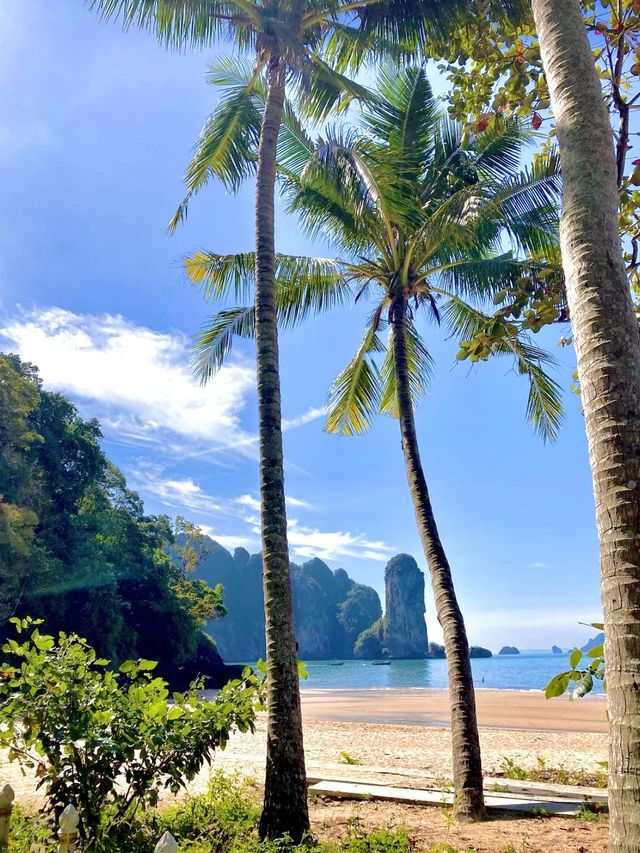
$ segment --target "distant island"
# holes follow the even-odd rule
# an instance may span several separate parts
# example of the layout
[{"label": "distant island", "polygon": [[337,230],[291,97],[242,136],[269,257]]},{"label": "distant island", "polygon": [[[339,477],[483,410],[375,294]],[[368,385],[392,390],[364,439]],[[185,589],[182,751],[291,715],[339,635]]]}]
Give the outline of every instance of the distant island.
[{"label": "distant island", "polygon": [[553,645],[551,650],[553,654],[563,654],[563,650],[558,646],[557,645]]},{"label": "distant island", "polygon": [[498,653],[500,655],[519,655],[520,653],[519,649],[514,646],[503,646]]}]

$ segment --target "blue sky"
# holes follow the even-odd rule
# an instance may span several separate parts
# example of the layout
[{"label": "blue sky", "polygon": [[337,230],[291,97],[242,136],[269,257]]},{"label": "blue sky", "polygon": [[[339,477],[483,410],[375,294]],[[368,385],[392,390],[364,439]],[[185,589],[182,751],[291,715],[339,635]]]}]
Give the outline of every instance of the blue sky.
[{"label": "blue sky", "polygon": [[[254,355],[250,345],[238,345],[229,364],[206,390],[191,380],[188,362],[189,341],[211,309],[181,278],[180,257],[197,247],[227,252],[252,249],[253,203],[250,185],[234,198],[214,185],[195,199],[186,225],[170,238],[165,227],[183,193],[181,176],[199,128],[215,103],[216,92],[203,81],[210,53],[169,54],[148,35],[100,22],[79,0],[16,0],[0,5],[0,331],[2,347],[38,364],[45,384],[74,398],[84,415],[101,418],[107,451],[144,498],[148,512],[180,513],[199,523],[225,545],[259,550]],[[456,347],[432,327],[426,331],[438,367],[431,390],[416,417],[432,497],[472,641],[494,648],[506,643],[539,648],[577,643],[594,632],[577,624],[597,620],[600,611],[593,501],[579,397],[566,393],[566,421],[557,444],[545,447],[525,423],[526,386],[505,360],[481,365],[473,371],[454,362]],[[296,562],[315,554],[382,592],[384,563],[394,553],[407,550],[425,569],[405,480],[397,423],[385,418],[364,438],[337,438],[323,433],[321,412],[331,380],[355,351],[361,330],[362,310],[340,310],[281,338],[281,347],[291,551]],[[277,248],[285,253],[314,251],[293,220],[278,216]],[[558,380],[568,390],[574,365],[573,350],[557,348],[558,329],[543,336],[559,360]],[[432,639],[441,639],[431,597],[427,594],[427,620]]]}]

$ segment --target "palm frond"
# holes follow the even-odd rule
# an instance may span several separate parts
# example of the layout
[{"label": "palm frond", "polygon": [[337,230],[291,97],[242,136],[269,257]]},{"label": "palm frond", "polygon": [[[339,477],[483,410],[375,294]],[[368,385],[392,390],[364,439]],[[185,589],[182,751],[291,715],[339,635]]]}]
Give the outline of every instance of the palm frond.
[{"label": "palm frond", "polygon": [[[518,373],[527,377],[529,381],[529,392],[526,414],[528,422],[544,440],[555,440],[563,420],[563,411],[561,401],[561,388],[544,370],[544,366],[554,366],[557,362],[550,354],[529,342],[523,335],[516,333],[510,334],[506,333],[494,339],[491,345],[491,354],[512,356]],[[496,319],[458,298],[452,297],[443,310],[443,317],[459,340],[469,340],[487,328],[489,324],[495,323]]]},{"label": "palm frond", "polygon": [[174,230],[187,216],[189,202],[194,195],[214,177],[220,180],[234,192],[241,182],[255,170],[262,118],[261,100],[264,96],[264,84],[261,79],[262,63],[253,66],[236,58],[226,57],[211,64],[209,72],[210,81],[225,87],[216,108],[203,127],[196,143],[193,156],[186,169],[184,177],[187,193],[170,223],[170,230]]},{"label": "palm frond", "polygon": [[358,435],[368,430],[378,409],[381,393],[380,373],[371,355],[384,351],[384,347],[377,334],[375,324],[370,324],[356,355],[337,377],[330,390],[327,421],[324,428],[327,432],[343,435]]},{"label": "palm frond", "polygon": [[192,349],[192,368],[195,375],[202,384],[206,383],[220,368],[231,351],[233,340],[235,336],[250,338],[255,335],[255,307],[237,307],[223,310],[207,321],[195,340]]},{"label": "palm frond", "polygon": [[342,112],[355,100],[366,102],[372,99],[372,94],[369,89],[336,70],[317,53],[309,52],[307,58],[307,68],[303,70],[297,101],[297,107],[301,115],[316,124],[325,120],[331,112],[336,113]]},{"label": "palm frond", "polygon": [[204,298],[210,301],[217,301],[227,298],[232,292],[236,299],[243,300],[251,296],[255,278],[255,252],[223,255],[200,250],[185,258],[184,263],[185,274],[193,284],[202,287]]},{"label": "palm frond", "polygon": [[125,29],[135,26],[153,33],[161,43],[173,48],[212,46],[220,37],[235,37],[236,43],[246,48],[255,46],[255,36],[251,31],[258,22],[257,6],[250,0],[239,0],[235,2],[220,2],[216,0],[88,0],[89,8],[98,11],[102,18],[120,21]]}]

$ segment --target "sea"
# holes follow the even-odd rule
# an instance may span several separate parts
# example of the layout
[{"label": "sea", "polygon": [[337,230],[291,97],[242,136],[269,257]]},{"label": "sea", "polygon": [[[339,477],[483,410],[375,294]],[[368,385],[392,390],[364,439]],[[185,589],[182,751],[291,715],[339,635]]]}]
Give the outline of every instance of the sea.
[{"label": "sea", "polygon": [[[306,661],[307,678],[301,680],[301,689],[332,689],[347,690],[370,689],[406,689],[427,688],[446,689],[448,685],[446,660],[436,659],[419,660],[393,660],[387,665],[373,665],[372,661],[344,660],[340,666],[334,661]],[[479,658],[471,660],[474,683],[477,689],[531,691],[543,690],[550,679],[556,674],[569,668],[567,654],[534,653],[530,654],[523,653],[518,655],[495,655],[490,658]],[[597,681],[593,693],[602,693],[601,683]]]}]

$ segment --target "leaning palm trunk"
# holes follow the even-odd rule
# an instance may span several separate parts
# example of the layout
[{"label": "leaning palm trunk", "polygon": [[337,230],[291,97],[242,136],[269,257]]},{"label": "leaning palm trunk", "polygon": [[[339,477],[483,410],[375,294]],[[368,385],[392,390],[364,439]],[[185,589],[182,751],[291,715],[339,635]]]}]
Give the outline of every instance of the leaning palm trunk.
[{"label": "leaning palm trunk", "polygon": [[287,834],[298,843],[309,827],[299,685],[293,616],[285,505],[275,275],[274,194],[276,175],[276,147],[285,97],[285,66],[273,58],[269,70],[269,92],[261,130],[257,172],[256,203],[256,330],[259,425],[264,597],[266,624],[268,730],[264,807],[260,823],[260,837],[276,838]]},{"label": "leaning palm trunk", "polygon": [[463,820],[478,820],[484,817],[483,781],[474,687],[464,620],[457,601],[450,567],[438,531],[418,448],[409,378],[409,370],[405,329],[406,303],[400,298],[392,309],[391,326],[399,420],[408,481],[420,537],[430,571],[438,619],[443,630],[449,677],[455,806],[456,815]]},{"label": "leaning palm trunk", "polygon": [[611,816],[611,850],[617,853],[636,853],[640,848],[640,339],[622,256],[617,215],[618,199],[612,132],[578,0],[533,0],[533,9],[558,132],[564,189],[561,243],[571,321],[575,341],[592,472],[600,546],[601,590],[605,622],[605,654],[609,703],[610,736],[609,797]]}]

